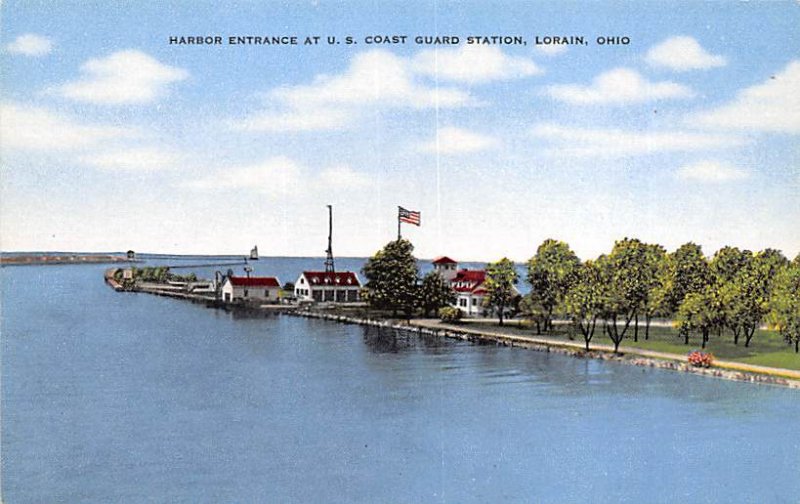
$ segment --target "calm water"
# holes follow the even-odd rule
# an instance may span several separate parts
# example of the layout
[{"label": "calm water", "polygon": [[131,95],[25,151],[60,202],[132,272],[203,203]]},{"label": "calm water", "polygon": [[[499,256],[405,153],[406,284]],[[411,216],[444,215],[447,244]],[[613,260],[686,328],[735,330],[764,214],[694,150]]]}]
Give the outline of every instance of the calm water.
[{"label": "calm water", "polygon": [[[287,317],[245,318],[178,301],[139,294],[117,294],[101,282],[103,266],[10,267],[0,270],[2,285],[2,491],[5,504],[55,502],[521,502],[800,502],[800,392],[498,347],[405,336],[353,326]],[[289,280],[318,260],[262,260],[258,266]]]}]

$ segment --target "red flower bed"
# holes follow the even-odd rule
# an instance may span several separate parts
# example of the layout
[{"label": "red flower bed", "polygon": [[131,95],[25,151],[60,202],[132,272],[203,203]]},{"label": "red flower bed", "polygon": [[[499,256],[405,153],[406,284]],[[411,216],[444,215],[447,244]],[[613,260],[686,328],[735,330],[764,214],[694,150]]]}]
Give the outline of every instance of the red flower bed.
[{"label": "red flower bed", "polygon": [[688,360],[689,364],[696,367],[700,367],[709,368],[713,363],[714,358],[713,354],[699,351],[693,351],[688,354]]}]

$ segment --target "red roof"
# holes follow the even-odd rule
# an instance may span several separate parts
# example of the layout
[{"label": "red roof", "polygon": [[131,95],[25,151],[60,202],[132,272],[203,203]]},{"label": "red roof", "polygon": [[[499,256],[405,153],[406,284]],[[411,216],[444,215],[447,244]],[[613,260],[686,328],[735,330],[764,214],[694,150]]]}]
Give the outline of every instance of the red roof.
[{"label": "red roof", "polygon": [[454,259],[447,257],[449,256],[440,256],[432,261],[433,264],[457,264],[457,261],[453,260]]},{"label": "red roof", "polygon": [[232,285],[236,286],[255,287],[275,287],[279,288],[280,286],[278,279],[274,277],[240,277],[230,276],[229,279]]},{"label": "red roof", "polygon": [[[478,288],[484,283],[486,275],[486,270],[459,270],[450,283],[453,289],[457,292],[470,292],[477,293]],[[467,284],[465,285],[458,285],[460,284]]]},{"label": "red roof", "polygon": [[360,281],[354,272],[342,271],[344,272],[323,272],[305,271],[303,274],[311,285],[355,286],[361,287]]},{"label": "red roof", "polygon": [[453,280],[455,282],[481,282],[485,281],[486,274],[486,270],[468,270],[459,270]]}]

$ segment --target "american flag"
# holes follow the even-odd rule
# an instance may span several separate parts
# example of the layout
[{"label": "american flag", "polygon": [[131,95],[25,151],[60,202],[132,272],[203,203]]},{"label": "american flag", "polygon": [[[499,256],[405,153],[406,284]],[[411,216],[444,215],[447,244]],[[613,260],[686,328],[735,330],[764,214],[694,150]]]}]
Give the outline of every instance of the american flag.
[{"label": "american flag", "polygon": [[421,222],[421,213],[418,211],[414,211],[408,210],[402,207],[398,207],[398,217],[400,222],[411,224],[418,226],[420,226]]}]

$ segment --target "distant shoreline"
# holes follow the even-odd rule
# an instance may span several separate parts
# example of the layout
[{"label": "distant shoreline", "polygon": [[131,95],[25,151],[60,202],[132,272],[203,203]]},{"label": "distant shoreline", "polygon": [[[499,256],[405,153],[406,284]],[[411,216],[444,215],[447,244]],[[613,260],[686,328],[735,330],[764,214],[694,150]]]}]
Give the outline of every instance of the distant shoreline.
[{"label": "distant shoreline", "polygon": [[81,264],[127,263],[140,261],[121,255],[99,255],[77,254],[31,254],[9,255],[3,254],[0,258],[0,266],[52,265]]}]

